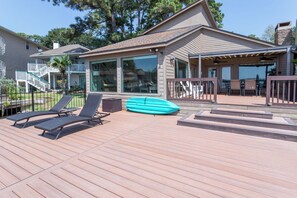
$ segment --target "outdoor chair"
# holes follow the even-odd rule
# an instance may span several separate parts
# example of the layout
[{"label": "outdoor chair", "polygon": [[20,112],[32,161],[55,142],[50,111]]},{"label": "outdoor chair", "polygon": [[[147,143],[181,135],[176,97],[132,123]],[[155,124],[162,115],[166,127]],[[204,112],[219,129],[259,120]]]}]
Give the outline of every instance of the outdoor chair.
[{"label": "outdoor chair", "polygon": [[55,138],[56,139],[58,139],[61,133],[63,128],[68,125],[80,122],[85,122],[86,120],[89,124],[91,121],[95,121],[97,120],[99,124],[103,124],[101,118],[108,116],[111,113],[98,113],[98,109],[102,100],[103,95],[102,94],[94,93],[89,93],[87,99],[86,103],[78,116],[73,115],[73,116],[62,117],[53,119],[39,124],[34,127],[43,130],[42,136],[47,132],[51,133],[57,129],[59,129],[59,130]]},{"label": "outdoor chair", "polygon": [[241,84],[240,80],[230,80],[230,90],[228,91],[230,91],[229,95],[231,95],[232,91],[239,91],[241,96]]},{"label": "outdoor chair", "polygon": [[14,126],[20,121],[25,120],[26,120],[22,127],[24,128],[27,124],[28,123],[30,118],[47,115],[57,115],[60,117],[61,114],[68,114],[70,111],[64,108],[69,104],[69,103],[72,99],[72,96],[68,95],[64,95],[54,107],[47,111],[36,111],[21,113],[7,117],[8,120],[14,121],[13,127]]},{"label": "outdoor chair", "polygon": [[245,80],[244,94],[245,96],[245,91],[255,91],[255,95],[258,95],[256,80]]}]

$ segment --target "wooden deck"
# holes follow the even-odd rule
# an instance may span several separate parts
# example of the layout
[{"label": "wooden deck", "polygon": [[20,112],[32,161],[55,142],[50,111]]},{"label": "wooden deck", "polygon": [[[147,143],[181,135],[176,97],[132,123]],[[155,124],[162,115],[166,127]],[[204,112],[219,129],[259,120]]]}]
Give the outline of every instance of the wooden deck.
[{"label": "wooden deck", "polygon": [[41,131],[31,126],[21,129],[11,126],[11,122],[7,120],[0,120],[0,197],[126,197],[130,198],[137,197],[234,197],[297,197],[297,143],[223,132],[177,126],[178,116],[155,116],[130,113],[123,111],[105,118],[105,125],[91,128],[85,125],[66,127],[64,135],[56,141],[49,136],[45,137],[39,136]]},{"label": "wooden deck", "polygon": [[248,96],[230,95],[225,95],[221,94],[217,96],[218,99],[217,103],[220,104],[240,105],[257,106],[266,106],[266,98],[262,96]]}]

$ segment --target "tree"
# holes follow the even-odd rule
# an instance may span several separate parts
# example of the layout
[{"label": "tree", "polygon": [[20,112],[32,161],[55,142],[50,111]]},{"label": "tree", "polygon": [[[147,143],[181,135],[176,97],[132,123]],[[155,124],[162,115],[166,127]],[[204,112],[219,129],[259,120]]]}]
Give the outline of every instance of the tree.
[{"label": "tree", "polygon": [[269,25],[265,30],[262,36],[262,40],[270,42],[274,42],[275,36],[275,30],[273,25]]},{"label": "tree", "polygon": [[31,40],[34,42],[39,43],[39,44],[48,48],[52,48],[52,46],[54,42],[58,42],[61,46],[63,46],[71,44],[79,44],[88,48],[92,49],[97,48],[104,45],[105,43],[101,39],[97,38],[95,33],[90,31],[81,34],[77,34],[77,32],[72,28],[57,28],[50,30],[46,36],[32,35],[28,35],[24,33],[18,33],[19,35]]},{"label": "tree", "polygon": [[297,32],[296,27],[296,26],[292,28],[293,33],[292,38],[292,45],[296,44],[295,43],[295,40],[297,35],[295,34],[297,34],[296,30]]},{"label": "tree", "polygon": [[66,69],[73,63],[70,60],[69,56],[67,55],[65,55],[61,57],[55,57],[49,64],[49,66],[59,69],[60,75],[61,73],[62,81],[62,86],[63,94],[67,93],[65,92],[66,88],[65,83],[66,85],[65,81],[65,77]]},{"label": "tree", "polygon": [[254,34],[250,34],[249,36],[248,34],[248,37],[256,39],[261,39],[259,37]]},{"label": "tree", "polygon": [[214,18],[217,23],[219,28],[222,28],[223,26],[223,22],[222,24],[224,16],[224,15],[221,10],[220,7],[224,4],[214,1],[216,0],[208,0],[209,5],[210,9],[214,16]]},{"label": "tree", "polygon": [[34,33],[34,35],[30,35],[23,33],[17,33],[18,35],[28,39],[36,43],[42,43],[43,41],[43,37],[39,35],[35,35]]},{"label": "tree", "polygon": [[[75,10],[84,11],[89,11],[83,18],[79,17],[76,17],[76,24],[72,24],[71,27],[75,29],[75,34],[85,33],[87,31],[94,31],[98,33],[97,35],[100,39],[104,39],[108,43],[113,43],[133,37],[138,34],[169,17],[184,7],[194,2],[196,0],[111,0],[107,1],[97,0],[42,0],[53,3],[53,5],[57,5],[64,4],[65,6]],[[224,16],[220,9],[223,3],[218,3],[214,0],[208,0],[210,8],[219,27],[222,27],[222,21]]]}]

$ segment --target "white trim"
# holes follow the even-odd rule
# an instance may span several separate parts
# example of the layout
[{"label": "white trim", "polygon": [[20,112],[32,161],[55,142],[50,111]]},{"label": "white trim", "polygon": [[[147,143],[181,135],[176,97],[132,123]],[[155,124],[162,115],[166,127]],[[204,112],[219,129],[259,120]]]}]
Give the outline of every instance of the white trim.
[{"label": "white trim", "polygon": [[79,58],[86,58],[95,56],[99,56],[113,54],[125,52],[129,52],[134,51],[143,50],[153,48],[164,47],[167,45],[165,44],[158,44],[156,45],[150,45],[145,47],[141,46],[135,47],[123,48],[119,50],[113,50],[100,52],[96,52],[92,53],[79,56]]}]

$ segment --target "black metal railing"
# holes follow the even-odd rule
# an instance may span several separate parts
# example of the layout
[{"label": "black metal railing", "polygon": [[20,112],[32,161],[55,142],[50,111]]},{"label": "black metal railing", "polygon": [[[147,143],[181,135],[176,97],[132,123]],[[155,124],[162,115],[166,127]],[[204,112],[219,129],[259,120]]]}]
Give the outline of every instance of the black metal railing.
[{"label": "black metal railing", "polygon": [[[24,112],[35,111],[49,110],[51,108],[60,100],[63,95],[62,93],[48,92],[43,92],[31,90],[28,94],[24,90],[12,87],[0,87],[0,118],[4,117],[18,113]],[[86,93],[84,89],[79,91],[67,91],[66,94],[68,95],[72,95],[73,97],[72,101],[66,107],[82,107],[85,103],[86,97]]]}]

